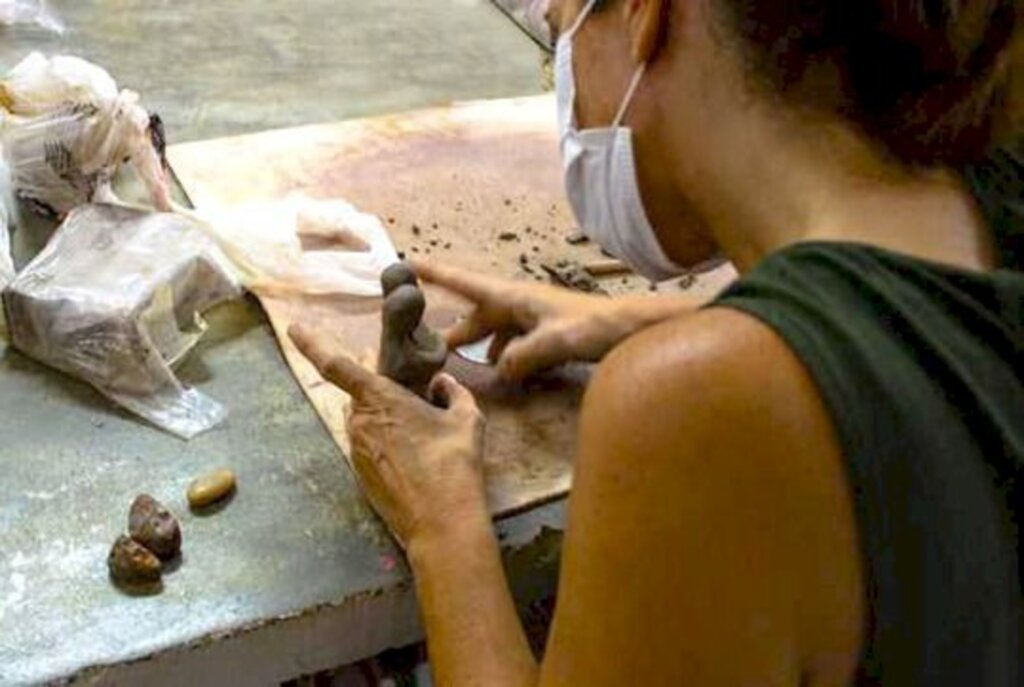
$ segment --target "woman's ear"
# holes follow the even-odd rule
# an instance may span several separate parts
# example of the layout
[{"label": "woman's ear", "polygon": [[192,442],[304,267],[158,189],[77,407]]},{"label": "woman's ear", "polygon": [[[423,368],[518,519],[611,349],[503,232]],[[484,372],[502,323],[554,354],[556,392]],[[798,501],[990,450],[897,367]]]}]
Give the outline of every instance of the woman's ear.
[{"label": "woman's ear", "polygon": [[623,10],[630,35],[633,59],[638,64],[649,63],[656,57],[661,48],[668,29],[671,0],[626,0]]}]

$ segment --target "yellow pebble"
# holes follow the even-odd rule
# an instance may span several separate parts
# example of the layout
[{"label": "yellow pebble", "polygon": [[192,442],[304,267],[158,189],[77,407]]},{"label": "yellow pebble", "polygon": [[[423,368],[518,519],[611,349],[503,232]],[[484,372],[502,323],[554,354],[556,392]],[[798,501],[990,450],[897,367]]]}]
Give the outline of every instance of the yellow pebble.
[{"label": "yellow pebble", "polygon": [[219,501],[228,495],[234,490],[236,483],[236,476],[231,470],[222,469],[201,476],[194,480],[188,488],[187,497],[190,507],[195,508],[203,508]]}]

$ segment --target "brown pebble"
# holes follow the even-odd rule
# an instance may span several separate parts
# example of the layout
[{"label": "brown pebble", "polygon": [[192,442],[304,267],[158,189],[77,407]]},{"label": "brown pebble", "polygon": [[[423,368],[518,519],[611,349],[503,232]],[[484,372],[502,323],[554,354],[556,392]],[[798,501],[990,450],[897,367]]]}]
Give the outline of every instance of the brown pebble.
[{"label": "brown pebble", "polygon": [[134,585],[154,583],[161,579],[162,570],[160,560],[157,556],[142,545],[126,535],[122,535],[115,542],[108,556],[108,569],[112,578],[120,584]]},{"label": "brown pebble", "polygon": [[201,476],[194,480],[188,488],[187,496],[190,507],[195,508],[203,508],[223,499],[234,491],[236,484],[235,474],[231,470],[222,469]]},{"label": "brown pebble", "polygon": [[179,523],[166,507],[147,494],[137,496],[131,507],[129,515],[129,533],[132,539],[142,545],[162,560],[170,560],[180,552],[182,537]]}]

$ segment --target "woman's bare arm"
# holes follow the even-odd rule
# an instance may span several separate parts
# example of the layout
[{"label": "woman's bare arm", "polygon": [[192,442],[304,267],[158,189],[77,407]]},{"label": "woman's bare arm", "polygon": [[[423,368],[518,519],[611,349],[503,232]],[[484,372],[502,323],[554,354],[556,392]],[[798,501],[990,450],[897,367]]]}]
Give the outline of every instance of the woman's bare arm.
[{"label": "woman's bare arm", "polygon": [[[849,679],[857,660],[863,610],[856,532],[841,456],[826,413],[809,377],[785,345],[767,328],[746,315],[714,308],[657,326],[630,340],[603,363],[586,397],[556,616],[539,683],[545,685],[683,684],[704,687],[735,684],[842,685]],[[370,499],[406,545],[416,578],[431,658],[439,685],[537,685],[539,675],[514,609],[484,501],[480,467],[480,417],[471,396],[448,377],[439,377],[449,408],[437,409],[346,359],[332,355],[307,331],[295,332],[296,343],[328,378],[353,395],[354,412],[350,424],[354,462]]]}]

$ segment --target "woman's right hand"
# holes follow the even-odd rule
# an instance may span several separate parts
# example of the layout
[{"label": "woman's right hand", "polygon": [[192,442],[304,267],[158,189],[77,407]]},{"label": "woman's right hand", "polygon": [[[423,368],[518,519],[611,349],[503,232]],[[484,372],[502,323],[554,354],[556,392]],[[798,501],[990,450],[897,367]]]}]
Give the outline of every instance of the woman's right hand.
[{"label": "woman's right hand", "polygon": [[480,341],[493,334],[495,338],[488,355],[504,379],[520,380],[534,373],[572,361],[598,361],[621,341],[647,323],[647,318],[640,316],[643,309],[630,308],[630,300],[582,294],[554,286],[489,277],[464,270],[414,260],[413,267],[423,281],[445,288],[471,302],[475,310],[446,334],[452,349]]}]

